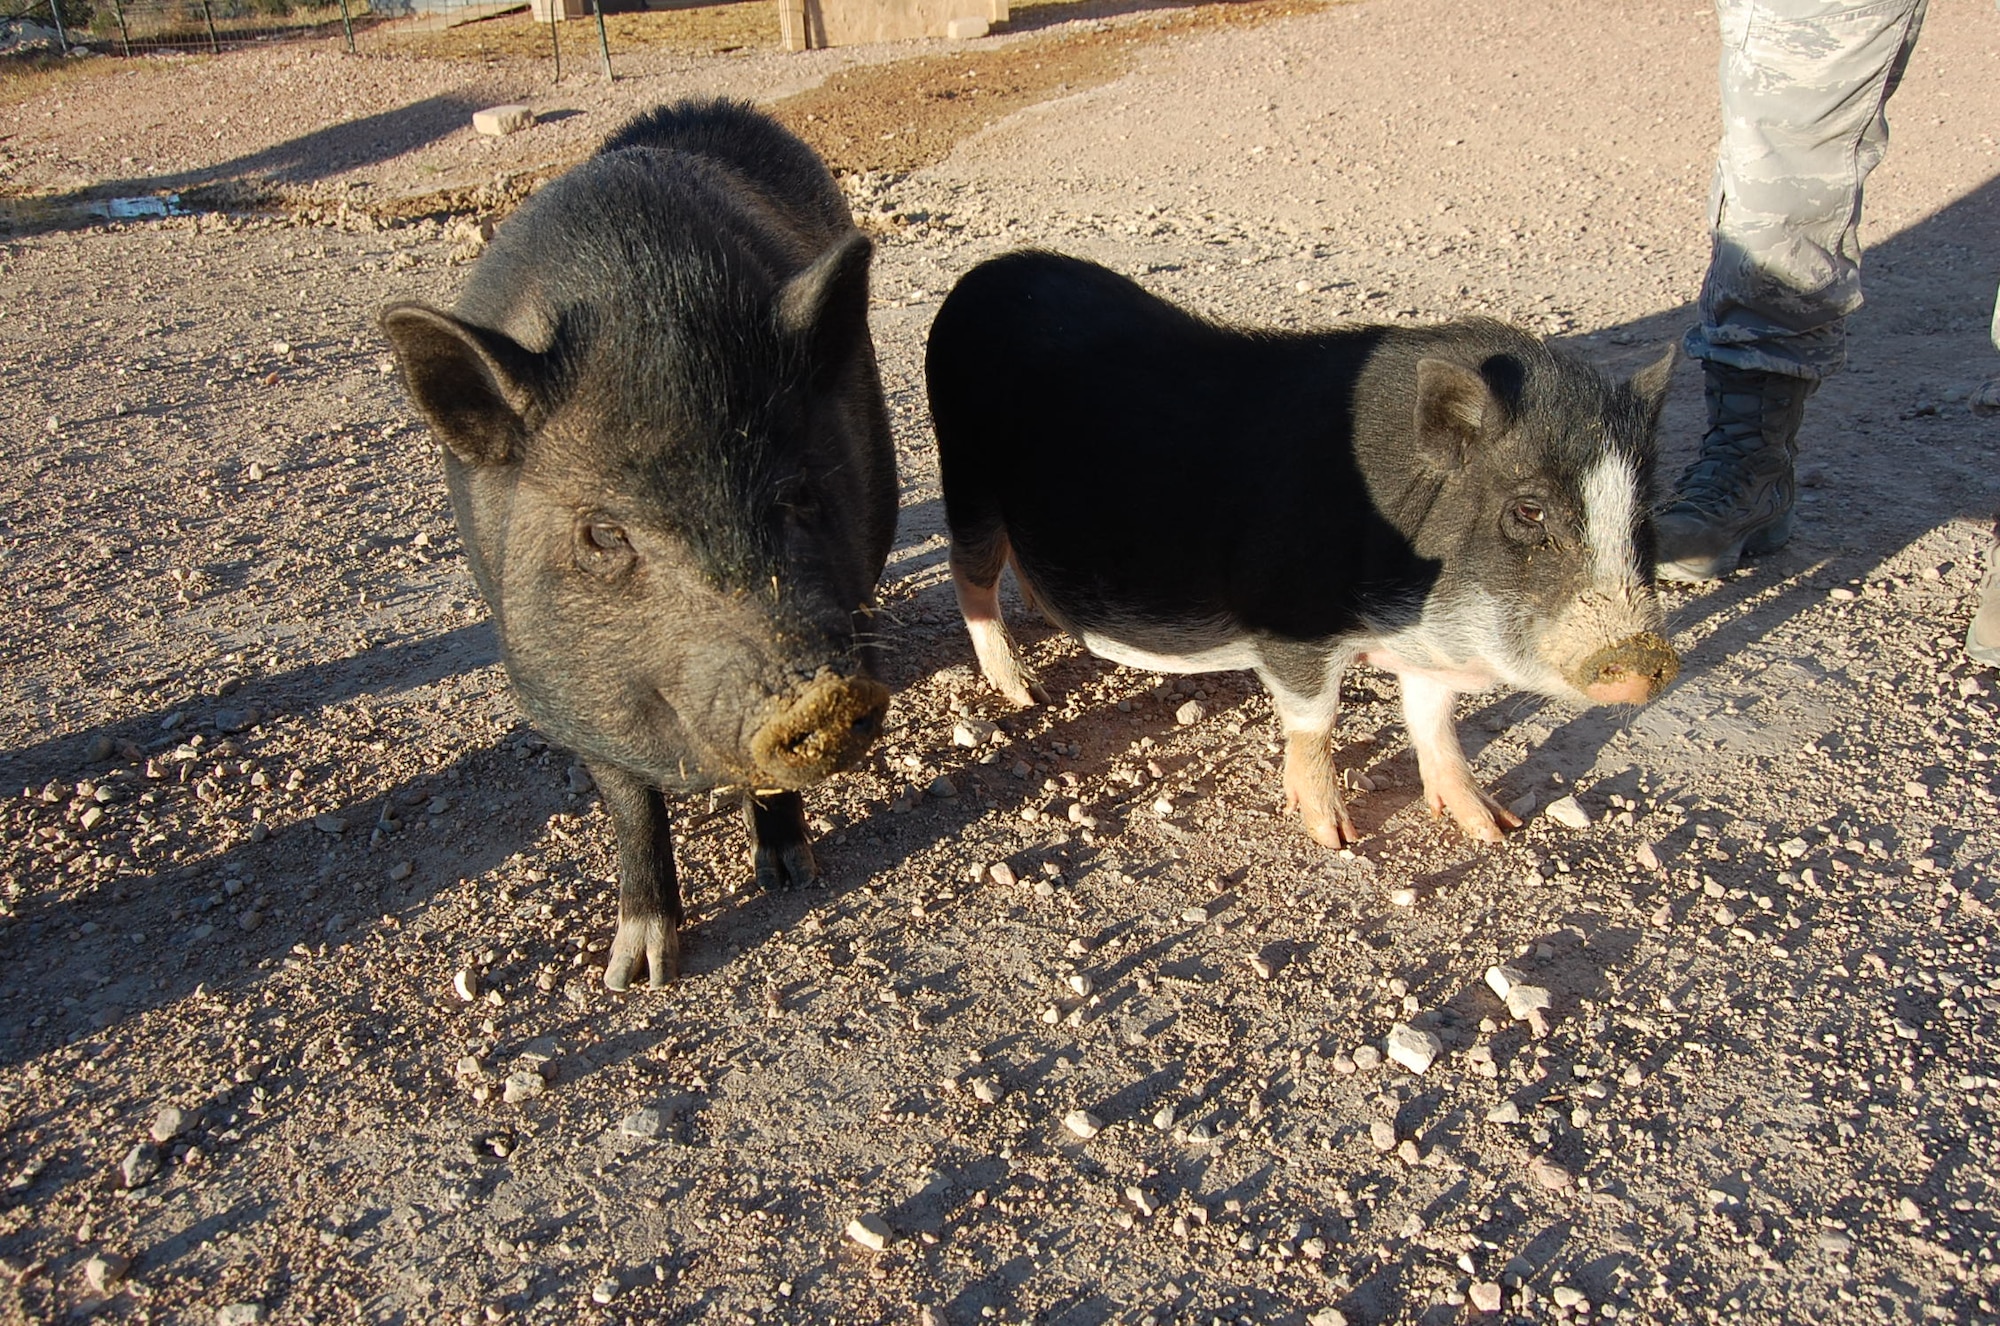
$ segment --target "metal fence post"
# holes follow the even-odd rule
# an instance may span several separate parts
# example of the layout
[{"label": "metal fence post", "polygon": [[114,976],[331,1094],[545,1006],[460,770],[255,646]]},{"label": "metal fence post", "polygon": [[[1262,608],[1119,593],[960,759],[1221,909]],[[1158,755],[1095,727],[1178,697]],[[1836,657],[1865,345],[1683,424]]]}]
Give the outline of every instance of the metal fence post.
[{"label": "metal fence post", "polygon": [[124,58],[130,58],[129,32],[120,0],[113,0],[114,15],[120,31],[122,51]]},{"label": "metal fence post", "polygon": [[63,53],[67,54],[70,49],[70,43],[67,37],[66,28],[60,12],[59,0],[49,0],[51,12],[58,34],[60,46]]},{"label": "metal fence post", "polygon": [[592,9],[596,19],[605,78],[607,82],[615,81],[615,75],[612,68],[605,23],[600,0],[591,0]]},{"label": "metal fence post", "polygon": [[349,0],[340,0],[340,5],[342,16],[347,49],[350,54],[356,53],[354,34],[350,13]]},{"label": "metal fence post", "polygon": [[201,6],[209,33],[212,54],[219,55],[220,51],[219,39],[214,23],[209,0],[201,0]]},{"label": "metal fence post", "polygon": [[560,62],[560,45],[557,26],[559,19],[559,7],[566,3],[566,0],[549,0],[549,18],[554,64],[554,82],[559,84],[561,75]]}]

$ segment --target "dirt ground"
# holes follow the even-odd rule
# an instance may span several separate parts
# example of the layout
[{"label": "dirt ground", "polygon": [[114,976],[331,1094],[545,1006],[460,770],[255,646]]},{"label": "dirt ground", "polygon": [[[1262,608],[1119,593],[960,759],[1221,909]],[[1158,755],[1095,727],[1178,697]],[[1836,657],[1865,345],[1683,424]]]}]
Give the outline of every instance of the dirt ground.
[{"label": "dirt ground", "polygon": [[[1531,822],[1490,849],[1428,819],[1388,677],[1356,668],[1343,698],[1361,847],[1329,854],[1281,812],[1271,707],[1247,675],[1168,679],[1111,666],[1025,621],[1055,703],[1009,713],[979,684],[952,604],[919,363],[940,296],[976,260],[1027,243],[1088,255],[1210,315],[1271,326],[1502,315],[1626,373],[1684,330],[1706,256],[1703,210],[1715,123],[1713,14],[1694,4],[1269,3],[1052,13],[984,41],[820,52],[633,50],[610,85],[515,59],[299,47],[22,72],[0,98],[0,571],[0,1320],[328,1322],[1967,1322],[2000,1320],[1998,679],[1960,651],[2000,480],[2000,424],[1967,410],[1967,392],[2000,368],[1985,331],[2000,270],[2000,17],[1985,0],[1936,0],[1868,199],[1867,307],[1852,321],[1852,364],[1808,408],[1801,524],[1791,546],[1716,586],[1669,595],[1683,679],[1647,710],[1586,712],[1511,692],[1468,698],[1461,723],[1480,778]],[[517,716],[449,519],[433,447],[392,379],[372,314],[388,298],[451,299],[488,223],[640,106],[724,91],[769,105],[829,154],[879,246],[874,317],[905,484],[903,528],[880,594],[894,624],[892,732],[863,766],[809,797],[828,875],[819,889],[751,894],[737,819],[697,799],[681,815],[686,971],[675,989],[611,996],[599,980],[615,907],[609,825],[586,781]],[[1512,964],[1554,994],[1546,1038],[1510,1018],[1482,975]],[[90,204],[169,191],[225,211],[107,223]],[[1683,364],[1667,409],[1667,475],[1692,452],[1699,381]],[[1395,1022],[1433,1030],[1446,1052],[1421,1076],[1380,1061]],[[508,140],[474,136],[469,111],[520,98],[544,120]],[[1569,828],[1540,812],[1570,794],[1591,823]],[[865,1215],[889,1231],[879,1252],[843,1233]]]}]

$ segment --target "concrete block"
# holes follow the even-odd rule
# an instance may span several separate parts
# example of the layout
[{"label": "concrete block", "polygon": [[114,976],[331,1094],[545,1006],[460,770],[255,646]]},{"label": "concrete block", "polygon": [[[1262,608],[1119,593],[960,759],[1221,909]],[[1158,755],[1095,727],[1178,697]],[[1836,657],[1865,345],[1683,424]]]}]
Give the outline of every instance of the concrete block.
[{"label": "concrete block", "polygon": [[529,106],[518,104],[509,104],[483,109],[475,112],[472,118],[474,129],[481,134],[492,136],[506,136],[534,126],[536,114]]}]

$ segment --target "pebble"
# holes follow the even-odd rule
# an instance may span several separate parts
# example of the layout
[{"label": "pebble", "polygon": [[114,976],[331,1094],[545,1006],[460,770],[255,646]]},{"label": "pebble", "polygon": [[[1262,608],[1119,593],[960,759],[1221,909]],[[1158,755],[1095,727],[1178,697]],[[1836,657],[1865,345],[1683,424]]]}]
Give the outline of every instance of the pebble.
[{"label": "pebble", "polygon": [[1133,1185],[1124,1190],[1125,1197],[1139,1212],[1142,1216],[1151,1217],[1159,1210],[1157,1199],[1140,1187]]},{"label": "pebble", "polygon": [[1378,1119],[1371,1122],[1369,1127],[1370,1141],[1378,1152],[1386,1153],[1396,1149],[1398,1138],[1394,1125],[1388,1121]]},{"label": "pebble", "polygon": [[390,882],[401,882],[410,878],[414,870],[414,862],[405,860],[392,865],[387,873]]},{"label": "pebble", "polygon": [[645,1106],[634,1111],[620,1120],[619,1129],[622,1135],[638,1138],[659,1138],[665,1130],[668,1115],[658,1106]]},{"label": "pebble", "polygon": [[134,1189],[149,1183],[161,1170],[161,1160],[157,1149],[150,1141],[133,1145],[119,1164],[119,1173],[125,1189]]},{"label": "pebble", "polygon": [[123,1280],[130,1266],[130,1259],[120,1254],[100,1252],[86,1260],[83,1268],[84,1276],[93,1289],[100,1293],[104,1293]]},{"label": "pebble", "polygon": [[1201,721],[1206,716],[1206,709],[1198,700],[1188,700],[1175,711],[1175,721],[1182,726],[1191,726]]},{"label": "pebble", "polygon": [[215,1326],[255,1326],[265,1320],[265,1307],[259,1302],[239,1302],[225,1305],[217,1309],[215,1317]]},{"label": "pebble", "polygon": [[1002,1089],[996,1080],[988,1078],[980,1078],[972,1080],[971,1089],[976,1099],[985,1104],[996,1104],[1004,1097]]},{"label": "pebble", "polygon": [[1390,898],[1392,905],[1406,908],[1415,905],[1418,895],[1414,889],[1406,888],[1399,888],[1391,891]]},{"label": "pebble", "polygon": [[1505,999],[1510,1014],[1517,1020],[1532,1020],[1535,1013],[1551,1008],[1552,1000],[1550,992],[1542,987],[1526,984],[1517,984],[1509,991]]},{"label": "pebble", "polygon": [[566,788],[572,794],[581,795],[592,790],[595,785],[592,777],[587,769],[579,764],[571,764],[566,772]]},{"label": "pebble", "polygon": [[1552,1296],[1557,1305],[1565,1309],[1572,1309],[1587,1301],[1585,1296],[1581,1291],[1569,1286],[1556,1286],[1552,1292]]},{"label": "pebble", "polygon": [[1552,1191],[1564,1191],[1573,1185],[1574,1179],[1568,1170],[1560,1164],[1543,1156],[1537,1156],[1530,1159],[1527,1167],[1529,1176],[1542,1187]]},{"label": "pebble", "polygon": [[1389,1058],[1420,1075],[1426,1071],[1443,1051],[1442,1041],[1432,1033],[1399,1022],[1391,1028],[1384,1045]]},{"label": "pebble", "polygon": [[876,1252],[884,1251],[894,1236],[886,1221],[876,1214],[865,1214],[851,1219],[845,1229],[846,1236],[855,1243]]},{"label": "pebble", "polygon": [[1215,1131],[1208,1123],[1198,1123],[1188,1131],[1188,1140],[1195,1144],[1207,1144],[1215,1139]]},{"label": "pebble", "polygon": [[1365,1044],[1355,1048],[1352,1052],[1351,1057],[1354,1064],[1360,1070],[1373,1070],[1382,1064],[1382,1052],[1371,1044]]},{"label": "pebble", "polygon": [[1104,1124],[1097,1116],[1085,1110],[1079,1109],[1068,1113],[1063,1120],[1064,1127],[1071,1133],[1082,1140],[1092,1139],[1102,1131]]},{"label": "pebble", "polygon": [[1152,809],[1156,815],[1162,818],[1171,817],[1175,810],[1175,804],[1169,797],[1161,796],[1152,803]]},{"label": "pebble", "polygon": [[1204,924],[1210,919],[1207,908],[1197,906],[1184,909],[1180,918],[1183,922],[1193,924]]},{"label": "pebble", "polygon": [[975,748],[990,741],[996,729],[993,724],[975,720],[965,720],[955,724],[952,736],[954,745],[967,748]]},{"label": "pebble", "polygon": [[506,1103],[513,1104],[539,1097],[546,1089],[546,1083],[539,1073],[524,1069],[508,1075],[503,1088],[503,1098]]},{"label": "pebble", "polygon": [[593,1288],[591,1296],[593,1301],[600,1305],[608,1305],[617,1297],[620,1287],[615,1280],[606,1279],[601,1281]]},{"label": "pebble", "polygon": [[1591,816],[1572,795],[1567,795],[1550,803],[1543,811],[1544,816],[1565,827],[1575,830],[1587,829],[1591,824]]},{"label": "pebble", "polygon": [[1307,1319],[1308,1326],[1348,1326],[1348,1317],[1337,1308],[1327,1307],[1308,1314]]},{"label": "pebble", "polygon": [[1523,1118],[1517,1103],[1511,1100],[1503,1100],[1487,1112],[1486,1118],[1489,1123],[1504,1125],[1519,1124]]},{"label": "pebble", "polygon": [[1496,1282],[1475,1282],[1468,1289],[1468,1297],[1472,1306],[1481,1313],[1495,1313],[1500,1311],[1502,1303],[1502,1286]]},{"label": "pebble", "polygon": [[1268,959],[1260,955],[1250,955],[1249,964],[1253,973],[1258,979],[1268,981],[1274,977],[1276,969],[1273,963]]},{"label": "pebble", "polygon": [[1538,796],[1531,790],[1508,804],[1508,810],[1517,817],[1525,821],[1534,813],[1538,803]]},{"label": "pebble", "polygon": [[1011,866],[1004,861],[992,864],[987,871],[987,876],[994,886],[1004,888],[1012,888],[1017,882],[1017,878]]},{"label": "pebble", "polygon": [[1513,988],[1526,982],[1526,975],[1512,966],[1494,965],[1487,968],[1485,974],[1485,981],[1499,999],[1504,1001]]},{"label": "pebble", "polygon": [[1650,842],[1642,842],[1635,851],[1635,858],[1639,865],[1648,870],[1659,870],[1663,864],[1655,845]]},{"label": "pebble", "polygon": [[345,820],[336,814],[324,813],[314,816],[312,822],[315,828],[322,832],[335,836],[343,834],[347,826]]},{"label": "pebble", "polygon": [[1852,1252],[1854,1244],[1852,1239],[1846,1234],[1832,1230],[1826,1230],[1817,1235],[1816,1244],[1819,1250],[1838,1256],[1844,1256]]},{"label": "pebble", "polygon": [[480,980],[476,971],[467,968],[458,970],[453,979],[453,988],[459,999],[465,1002],[475,1001],[480,995]]},{"label": "pebble", "polygon": [[1152,1117],[1152,1126],[1161,1132],[1169,1131],[1173,1126],[1176,1120],[1176,1112],[1171,1104],[1161,1106]]},{"label": "pebble", "polygon": [[150,1126],[149,1135],[155,1143],[163,1145],[186,1132],[193,1122],[188,1113],[175,1106],[165,1106],[157,1111]]},{"label": "pebble", "polygon": [[931,781],[926,790],[928,795],[936,799],[952,799],[958,797],[958,789],[951,779],[944,775],[939,775]]}]

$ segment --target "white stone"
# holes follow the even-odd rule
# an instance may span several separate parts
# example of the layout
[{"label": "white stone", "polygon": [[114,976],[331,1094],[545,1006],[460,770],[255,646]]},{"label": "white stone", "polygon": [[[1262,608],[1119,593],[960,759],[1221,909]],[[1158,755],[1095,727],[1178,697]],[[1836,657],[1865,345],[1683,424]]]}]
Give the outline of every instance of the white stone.
[{"label": "white stone", "polygon": [[1432,1033],[1399,1022],[1392,1027],[1386,1039],[1385,1049],[1389,1058],[1418,1074],[1425,1072],[1443,1051],[1442,1041]]},{"label": "white stone", "polygon": [[1579,830],[1588,828],[1591,823],[1591,816],[1572,795],[1567,795],[1549,804],[1543,811],[1544,816],[1567,828]]},{"label": "white stone", "polygon": [[478,133],[489,136],[505,136],[533,127],[536,119],[535,112],[528,106],[521,104],[507,104],[476,111],[472,118],[473,126]]},{"label": "white stone", "polygon": [[150,1128],[150,1135],[153,1141],[163,1145],[186,1132],[193,1122],[188,1113],[174,1106],[164,1106],[156,1114]]},{"label": "white stone", "polygon": [[629,1113],[620,1123],[619,1129],[622,1135],[639,1138],[657,1138],[664,1132],[667,1119],[666,1113],[656,1106],[646,1106]]},{"label": "white stone", "polygon": [[1175,713],[1176,722],[1183,726],[1191,726],[1200,722],[1207,712],[1199,701],[1189,700],[1180,706]]},{"label": "white stone", "polygon": [[1504,1001],[1513,988],[1526,982],[1525,974],[1511,966],[1495,965],[1488,968],[1485,974],[1485,980],[1496,996]]},{"label": "white stone", "polygon": [[1104,1124],[1097,1116],[1085,1110],[1079,1109],[1070,1112],[1063,1120],[1064,1127],[1075,1136],[1084,1140],[1092,1139],[1102,1131]]},{"label": "white stone", "polygon": [[1308,1326],[1348,1326],[1348,1317],[1337,1308],[1327,1307],[1308,1314],[1307,1319]]},{"label": "white stone", "polygon": [[1502,1305],[1502,1287],[1496,1282],[1476,1282],[1469,1287],[1468,1296],[1471,1305],[1480,1313],[1497,1313]]},{"label": "white stone", "polygon": [[871,1250],[879,1252],[886,1248],[893,1237],[892,1229],[879,1215],[865,1214],[850,1220],[844,1232],[851,1241]]},{"label": "white stone", "polygon": [[225,1305],[217,1309],[214,1326],[255,1326],[265,1320],[265,1308],[261,1303],[251,1302],[241,1302]]},{"label": "white stone", "polygon": [[1517,984],[1510,989],[1505,998],[1509,1013],[1518,1020],[1528,1020],[1535,1011],[1549,1009],[1553,1003],[1550,993],[1546,988],[1525,984]]},{"label": "white stone", "polygon": [[459,999],[465,1002],[475,1001],[480,995],[480,983],[478,974],[470,969],[460,969],[453,978],[453,988]]}]

